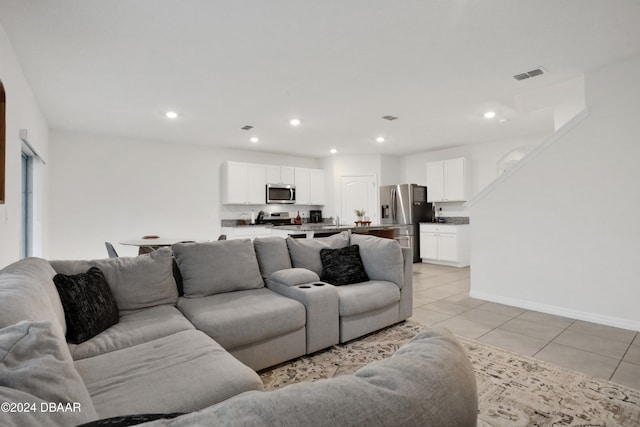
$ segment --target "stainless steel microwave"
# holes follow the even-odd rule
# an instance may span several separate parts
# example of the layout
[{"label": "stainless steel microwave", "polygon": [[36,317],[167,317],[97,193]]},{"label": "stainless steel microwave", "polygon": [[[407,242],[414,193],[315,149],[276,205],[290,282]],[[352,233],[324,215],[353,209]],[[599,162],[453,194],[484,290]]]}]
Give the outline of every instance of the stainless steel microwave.
[{"label": "stainless steel microwave", "polygon": [[284,184],[266,184],[266,204],[294,204],[296,201],[296,191],[294,185]]}]

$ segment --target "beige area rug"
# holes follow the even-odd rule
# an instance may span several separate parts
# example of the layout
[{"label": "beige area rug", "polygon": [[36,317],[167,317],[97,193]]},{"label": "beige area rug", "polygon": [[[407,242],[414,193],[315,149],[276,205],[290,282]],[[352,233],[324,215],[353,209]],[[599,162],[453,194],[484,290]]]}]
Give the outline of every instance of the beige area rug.
[{"label": "beige area rug", "polygon": [[[478,426],[640,426],[640,391],[557,366],[529,357],[513,353],[476,341],[459,337],[468,354],[475,371],[478,388],[479,404]],[[337,345],[313,355],[299,358],[285,364],[259,372],[267,390],[273,390],[293,383],[318,380],[352,373],[365,364],[391,356],[401,345],[426,328],[415,323],[405,322],[377,332],[344,345]]]}]

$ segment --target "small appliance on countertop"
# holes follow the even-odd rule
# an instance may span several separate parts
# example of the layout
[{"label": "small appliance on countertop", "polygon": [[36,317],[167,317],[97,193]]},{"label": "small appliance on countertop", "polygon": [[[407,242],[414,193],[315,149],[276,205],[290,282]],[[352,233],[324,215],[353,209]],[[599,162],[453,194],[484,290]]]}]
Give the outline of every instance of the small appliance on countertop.
[{"label": "small appliance on countertop", "polygon": [[309,211],[310,215],[309,220],[311,223],[321,223],[323,219],[322,218],[322,210],[311,210]]}]

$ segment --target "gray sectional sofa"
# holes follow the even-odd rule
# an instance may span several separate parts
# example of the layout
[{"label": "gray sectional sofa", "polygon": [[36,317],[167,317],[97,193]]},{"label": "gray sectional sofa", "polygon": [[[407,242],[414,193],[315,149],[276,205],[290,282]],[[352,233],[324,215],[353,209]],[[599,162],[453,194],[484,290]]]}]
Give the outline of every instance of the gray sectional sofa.
[{"label": "gray sectional sofa", "polygon": [[[189,412],[210,408],[217,416],[240,411],[256,399],[256,408],[277,396],[262,392],[262,382],[255,371],[344,342],[410,317],[412,302],[412,267],[410,251],[400,248],[394,240],[343,233],[328,238],[298,240],[273,237],[261,239],[179,244],[138,257],[80,261],[50,261],[31,257],[0,270],[0,402],[34,402],[34,409],[45,409],[47,402],[76,402],[80,410],[9,412],[7,425],[76,425],[98,419],[130,414]],[[67,300],[59,296],[53,277],[78,278],[94,266],[100,270],[119,313],[119,321],[88,340],[74,344],[68,340],[75,323],[68,316]],[[358,244],[361,262],[369,281],[336,287],[319,279],[324,276],[322,257],[341,254],[337,250]],[[461,350],[450,336],[431,337],[425,348],[443,345],[458,354]],[[235,407],[232,412],[224,405],[230,397],[242,395]],[[468,373],[470,367],[458,362],[453,370]],[[463,375],[466,390],[476,386]],[[437,360],[444,367],[450,362]]]}]

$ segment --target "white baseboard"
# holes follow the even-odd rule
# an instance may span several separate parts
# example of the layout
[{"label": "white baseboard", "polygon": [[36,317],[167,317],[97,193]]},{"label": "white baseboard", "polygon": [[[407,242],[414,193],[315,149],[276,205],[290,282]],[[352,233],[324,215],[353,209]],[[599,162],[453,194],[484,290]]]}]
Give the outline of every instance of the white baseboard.
[{"label": "white baseboard", "polygon": [[526,300],[516,299],[493,294],[470,290],[470,296],[474,298],[517,307],[529,310],[541,312],[584,321],[636,331],[640,331],[640,321],[601,315],[599,314],[570,309],[563,307],[538,303]]},{"label": "white baseboard", "polygon": [[469,263],[450,262],[448,261],[435,260],[423,258],[420,263],[429,264],[440,265],[445,266],[461,268],[464,267],[469,266]]}]

